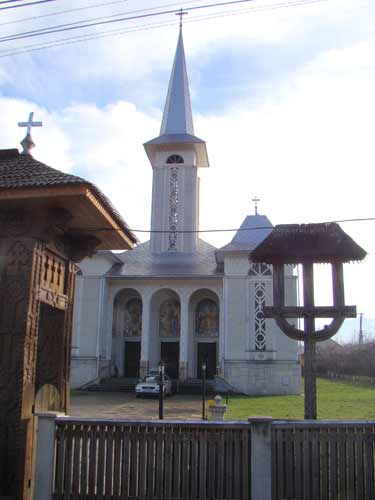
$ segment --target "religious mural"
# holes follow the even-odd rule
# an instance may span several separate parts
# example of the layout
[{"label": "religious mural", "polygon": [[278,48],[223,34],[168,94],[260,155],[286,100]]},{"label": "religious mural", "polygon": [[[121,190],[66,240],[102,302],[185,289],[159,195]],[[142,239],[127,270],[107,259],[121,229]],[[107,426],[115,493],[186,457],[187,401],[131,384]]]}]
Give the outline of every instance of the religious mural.
[{"label": "religious mural", "polygon": [[180,305],[178,300],[173,300],[169,299],[164,301],[161,305],[160,309],[159,322],[159,335],[162,337],[176,337],[180,335]]},{"label": "religious mural", "polygon": [[205,299],[198,303],[196,311],[196,335],[207,337],[214,337],[218,335],[219,329],[219,311],[218,304],[214,301],[210,299]]},{"label": "religious mural", "polygon": [[124,328],[123,332],[124,336],[141,336],[142,326],[142,301],[137,298],[133,298],[126,303],[124,319]]}]

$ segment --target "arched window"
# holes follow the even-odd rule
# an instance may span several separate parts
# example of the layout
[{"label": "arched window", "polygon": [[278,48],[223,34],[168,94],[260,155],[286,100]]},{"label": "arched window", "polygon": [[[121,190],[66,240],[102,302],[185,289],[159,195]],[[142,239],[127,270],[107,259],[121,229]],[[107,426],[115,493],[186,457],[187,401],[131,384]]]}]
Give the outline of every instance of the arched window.
[{"label": "arched window", "polygon": [[219,327],[219,310],[218,306],[216,302],[210,299],[203,299],[197,304],[196,313],[196,335],[200,336],[209,337],[215,337],[218,335]]},{"label": "arched window", "polygon": [[180,164],[184,163],[182,156],[174,154],[170,156],[169,156],[166,161],[167,164]]},{"label": "arched window", "polygon": [[161,304],[159,314],[159,333],[160,337],[176,337],[180,335],[180,304],[178,300],[171,299],[167,299]]}]

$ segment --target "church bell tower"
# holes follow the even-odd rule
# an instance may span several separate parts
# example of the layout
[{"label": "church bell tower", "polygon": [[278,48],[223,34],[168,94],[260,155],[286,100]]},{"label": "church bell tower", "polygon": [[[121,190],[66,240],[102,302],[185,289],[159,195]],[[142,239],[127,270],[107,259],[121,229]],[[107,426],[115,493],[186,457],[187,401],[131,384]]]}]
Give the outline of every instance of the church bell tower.
[{"label": "church bell tower", "polygon": [[143,144],[153,169],[152,211],[151,216],[151,251],[156,253],[167,252],[195,252],[197,243],[197,233],[199,221],[199,179],[197,173],[198,168],[209,166],[205,142],[194,135],[193,122],[181,25],[164,111],[160,133],[158,137]]}]

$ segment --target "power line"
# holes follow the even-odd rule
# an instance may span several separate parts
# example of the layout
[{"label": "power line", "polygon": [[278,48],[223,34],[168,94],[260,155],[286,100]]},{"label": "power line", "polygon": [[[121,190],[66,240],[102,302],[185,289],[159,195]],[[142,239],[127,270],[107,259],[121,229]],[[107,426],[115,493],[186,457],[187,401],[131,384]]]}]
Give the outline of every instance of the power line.
[{"label": "power line", "polygon": [[0,7],[0,10],[4,10],[22,7],[36,5],[36,4],[40,4],[52,2],[57,1],[55,0],[39,0],[37,1],[31,2],[23,4],[18,4],[4,7]]},{"label": "power line", "polygon": [[[114,4],[123,3],[129,0],[117,0],[115,1],[107,2],[94,5],[90,6],[82,7],[55,12],[19,19],[14,20],[1,23],[0,22],[0,26],[3,26],[33,20],[69,13],[85,10],[97,8]],[[5,0],[8,1],[16,1],[14,0]],[[22,0],[16,0],[19,1],[24,1]]]},{"label": "power line", "polygon": [[[114,36],[119,36],[130,33],[135,32],[148,30],[175,25],[175,22],[165,21],[158,23],[152,23],[134,26],[130,28],[123,28],[91,34],[87,34],[68,38],[63,38],[59,40],[53,40],[49,42],[40,42],[23,46],[18,48],[11,48],[0,51],[0,58],[52,48],[87,41]],[[280,3],[266,6],[262,6],[233,11],[228,11],[218,14],[211,14],[199,16],[186,20],[185,24],[204,21],[208,20],[212,20],[223,17],[245,14],[261,11],[300,6],[325,2],[329,0],[296,0],[292,3]]]},{"label": "power line", "polygon": [[[175,3],[171,3],[148,8],[119,13],[106,16],[101,16],[84,21],[76,21],[69,23],[46,27],[47,28],[39,28],[35,30],[31,30],[23,32],[18,34],[12,35],[7,35],[0,38],[0,41],[4,40],[9,41],[15,39],[24,38],[23,34],[24,35],[30,35],[36,33],[44,34],[44,32],[49,33],[55,33],[52,30],[59,28],[63,28],[71,26],[79,25],[83,23],[115,18],[115,17],[127,15],[136,14],[143,12],[147,12],[157,10],[166,7],[170,7],[181,4],[177,2],[173,2]],[[191,0],[184,3],[196,3],[198,0]]]},{"label": "power line", "polygon": [[[247,228],[236,228],[214,229],[192,230],[177,230],[173,232],[183,234],[215,233],[230,232],[252,231],[268,229],[272,229],[275,227],[271,225],[264,226],[255,227]],[[345,223],[356,222],[362,222],[375,221],[375,217],[371,217],[369,218],[360,218],[346,219],[330,221],[319,222],[319,224]],[[154,230],[136,229],[132,229],[128,228],[129,231],[136,233],[161,234],[167,234],[171,231],[167,230]],[[102,232],[111,231],[124,231],[119,228],[98,227],[89,229],[88,231]],[[82,228],[77,228],[78,230]]]},{"label": "power line", "polygon": [[[42,31],[40,30],[35,30],[31,32],[25,32],[0,38],[0,42],[16,40],[49,34],[79,29],[120,22],[144,18],[160,16],[161,15],[174,14],[180,11],[180,9],[172,9],[154,13],[141,14],[134,16],[121,17],[117,19],[110,19],[92,22],[90,21],[84,21],[84,24],[72,26],[58,27],[47,28]],[[209,8],[230,5],[235,5],[247,3],[255,1],[256,0],[234,0],[221,2],[219,2],[212,4],[206,4],[193,7],[189,7],[183,10],[192,11]],[[39,0],[42,1],[56,1],[54,0]]]}]

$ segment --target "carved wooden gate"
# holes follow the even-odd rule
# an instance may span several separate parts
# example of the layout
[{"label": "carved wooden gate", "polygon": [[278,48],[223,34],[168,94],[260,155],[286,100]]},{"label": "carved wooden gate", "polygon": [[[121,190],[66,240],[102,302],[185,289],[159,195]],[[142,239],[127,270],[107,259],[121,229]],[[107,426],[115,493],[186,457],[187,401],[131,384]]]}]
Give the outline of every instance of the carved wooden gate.
[{"label": "carved wooden gate", "polygon": [[33,412],[51,410],[64,411],[70,402],[66,389],[69,376],[72,308],[75,266],[56,251],[48,250],[43,242],[22,235],[28,231],[27,222],[22,226],[21,219],[9,217],[8,221],[3,219],[3,229],[7,237],[0,238],[0,493],[10,495],[16,498],[30,498],[32,488],[35,424]]}]

